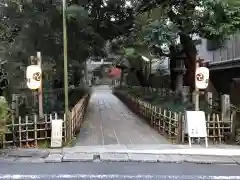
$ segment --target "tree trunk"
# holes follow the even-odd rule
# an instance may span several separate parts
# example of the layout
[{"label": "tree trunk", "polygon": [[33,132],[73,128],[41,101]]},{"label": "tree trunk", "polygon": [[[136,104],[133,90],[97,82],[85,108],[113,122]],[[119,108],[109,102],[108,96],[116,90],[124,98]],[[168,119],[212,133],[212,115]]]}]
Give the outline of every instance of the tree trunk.
[{"label": "tree trunk", "polygon": [[124,70],[122,68],[121,72],[120,81],[120,87],[122,87],[123,83]]},{"label": "tree trunk", "polygon": [[170,59],[170,72],[171,84],[171,88],[172,90],[177,92],[177,94],[181,94],[183,85],[183,73],[185,73],[181,71],[181,68],[185,68],[181,66],[179,62],[183,60],[179,59],[177,59],[179,55],[180,57],[181,55],[181,53],[179,47],[173,46],[171,46],[170,49],[171,58]]},{"label": "tree trunk", "polygon": [[138,70],[134,68],[128,68],[124,66],[118,65],[116,65],[116,68],[120,68],[122,72],[123,71],[125,70],[125,69],[134,73],[136,76],[139,82],[140,86],[144,87],[148,87],[149,85],[147,78],[145,76],[143,71],[141,70],[143,69],[138,69]]},{"label": "tree trunk", "polygon": [[140,69],[141,70],[136,70],[135,73],[137,78],[139,82],[142,87],[148,87],[149,85],[149,84],[146,77],[145,76],[142,70]]},{"label": "tree trunk", "polygon": [[[176,68],[176,59],[173,57],[171,57],[170,60],[170,84],[171,82],[170,86],[172,91],[175,91],[176,89],[176,80],[177,74],[174,69]],[[174,52],[169,52],[172,53]]]},{"label": "tree trunk", "polygon": [[183,47],[183,49],[187,57],[184,62],[185,66],[187,70],[185,75],[184,78],[184,85],[190,87],[190,92],[194,92],[193,91],[195,88],[195,78],[196,62],[197,50],[195,45],[192,39],[189,35],[184,33],[180,33],[180,41]]},{"label": "tree trunk", "polygon": [[180,73],[176,75],[176,85],[175,83],[176,89],[176,93],[182,96],[183,88],[183,74],[180,74]]}]

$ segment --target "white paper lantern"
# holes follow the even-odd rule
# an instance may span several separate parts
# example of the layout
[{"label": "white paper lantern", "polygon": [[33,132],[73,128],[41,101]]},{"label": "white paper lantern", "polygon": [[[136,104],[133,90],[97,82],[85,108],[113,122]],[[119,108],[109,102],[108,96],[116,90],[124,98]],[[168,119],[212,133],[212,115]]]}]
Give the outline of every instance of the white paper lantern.
[{"label": "white paper lantern", "polygon": [[40,67],[37,65],[32,65],[28,66],[26,71],[27,83],[28,88],[35,90],[36,89],[40,88],[41,84],[42,71]]},{"label": "white paper lantern", "polygon": [[205,67],[201,67],[197,68],[195,76],[195,84],[198,89],[206,89],[208,87],[209,79],[209,69]]}]

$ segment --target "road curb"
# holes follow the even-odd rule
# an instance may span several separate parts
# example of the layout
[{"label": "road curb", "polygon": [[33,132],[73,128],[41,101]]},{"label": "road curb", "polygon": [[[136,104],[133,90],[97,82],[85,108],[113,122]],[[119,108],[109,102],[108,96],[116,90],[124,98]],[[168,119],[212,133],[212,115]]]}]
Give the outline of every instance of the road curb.
[{"label": "road curb", "polygon": [[68,153],[70,154],[65,154],[62,158],[62,162],[89,162],[93,161],[94,157],[94,155],[93,154],[85,153]]},{"label": "road curb", "polygon": [[187,155],[165,154],[151,154],[129,153],[64,153],[66,154],[58,153],[51,153],[48,157],[44,158],[31,158],[27,157],[27,158],[22,157],[16,158],[8,157],[0,158],[0,163],[53,163],[76,162],[133,162],[154,163],[183,163],[206,164],[233,164],[240,165],[240,156],[217,156],[195,155]]},{"label": "road curb", "polygon": [[185,155],[169,155],[143,154],[138,154],[140,153],[135,154],[131,153],[130,154],[124,153],[119,154],[117,153],[104,153],[96,155],[97,154],[87,153],[69,153],[71,154],[66,154],[63,156],[59,154],[58,156],[55,154],[48,156],[50,157],[45,160],[46,163],[67,162],[92,162],[96,161],[105,162],[134,162],[155,163],[184,163],[205,164],[240,164],[240,157],[229,157],[217,156]]},{"label": "road curb", "polygon": [[51,154],[43,161],[46,163],[61,163],[63,158],[63,155],[61,154]]}]

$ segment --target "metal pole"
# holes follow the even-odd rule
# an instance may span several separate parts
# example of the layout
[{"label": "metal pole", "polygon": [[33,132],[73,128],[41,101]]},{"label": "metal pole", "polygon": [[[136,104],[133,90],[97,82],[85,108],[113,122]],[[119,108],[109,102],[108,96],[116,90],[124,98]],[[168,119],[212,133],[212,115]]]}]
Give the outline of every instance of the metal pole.
[{"label": "metal pole", "polygon": [[[195,84],[195,94],[196,92],[195,96],[196,100],[195,98],[195,111],[199,111],[199,90],[196,86]],[[196,65],[196,66],[195,73],[196,71],[199,67],[199,63],[197,60]],[[198,144],[200,144],[200,137],[198,137],[197,142],[198,140]],[[208,145],[207,144],[207,140],[205,139],[206,144],[206,148]],[[195,76],[195,80],[196,82],[196,78]],[[195,75],[196,77],[196,72]]]},{"label": "metal pole", "polygon": [[64,88],[65,104],[65,110],[66,118],[68,118],[68,103],[69,105],[68,98],[68,62],[67,41],[67,29],[66,12],[66,0],[64,0],[62,1],[63,11],[63,39],[64,55]]},{"label": "metal pole", "polygon": [[87,60],[84,61],[85,65],[85,77],[86,85],[91,85],[89,84],[88,73],[87,64]]},{"label": "metal pole", "polygon": [[[195,96],[196,100],[195,98],[195,111],[199,111],[199,90],[196,86],[195,84],[195,94],[196,92]],[[195,73],[196,71],[199,66],[199,62],[196,62],[196,66]]]},{"label": "metal pole", "polygon": [[[38,94],[39,110],[39,116],[40,118],[44,118],[43,109],[43,86],[42,75],[41,77],[41,85],[39,89],[38,90]],[[42,61],[41,52],[37,52],[38,67],[39,66],[42,70]]]}]

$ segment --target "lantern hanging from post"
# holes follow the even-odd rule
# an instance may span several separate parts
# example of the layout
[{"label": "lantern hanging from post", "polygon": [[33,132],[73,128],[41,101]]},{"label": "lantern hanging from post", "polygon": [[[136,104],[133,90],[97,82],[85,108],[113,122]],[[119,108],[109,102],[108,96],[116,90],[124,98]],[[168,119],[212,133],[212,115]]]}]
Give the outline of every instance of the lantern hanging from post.
[{"label": "lantern hanging from post", "polygon": [[40,88],[41,84],[41,80],[42,72],[41,68],[37,65],[31,65],[27,67],[26,73],[27,81],[27,85],[29,89],[35,90],[39,88]]},{"label": "lantern hanging from post", "polygon": [[208,87],[209,79],[209,69],[205,67],[200,67],[196,69],[195,80],[195,82],[196,88],[201,89],[206,89]]}]

